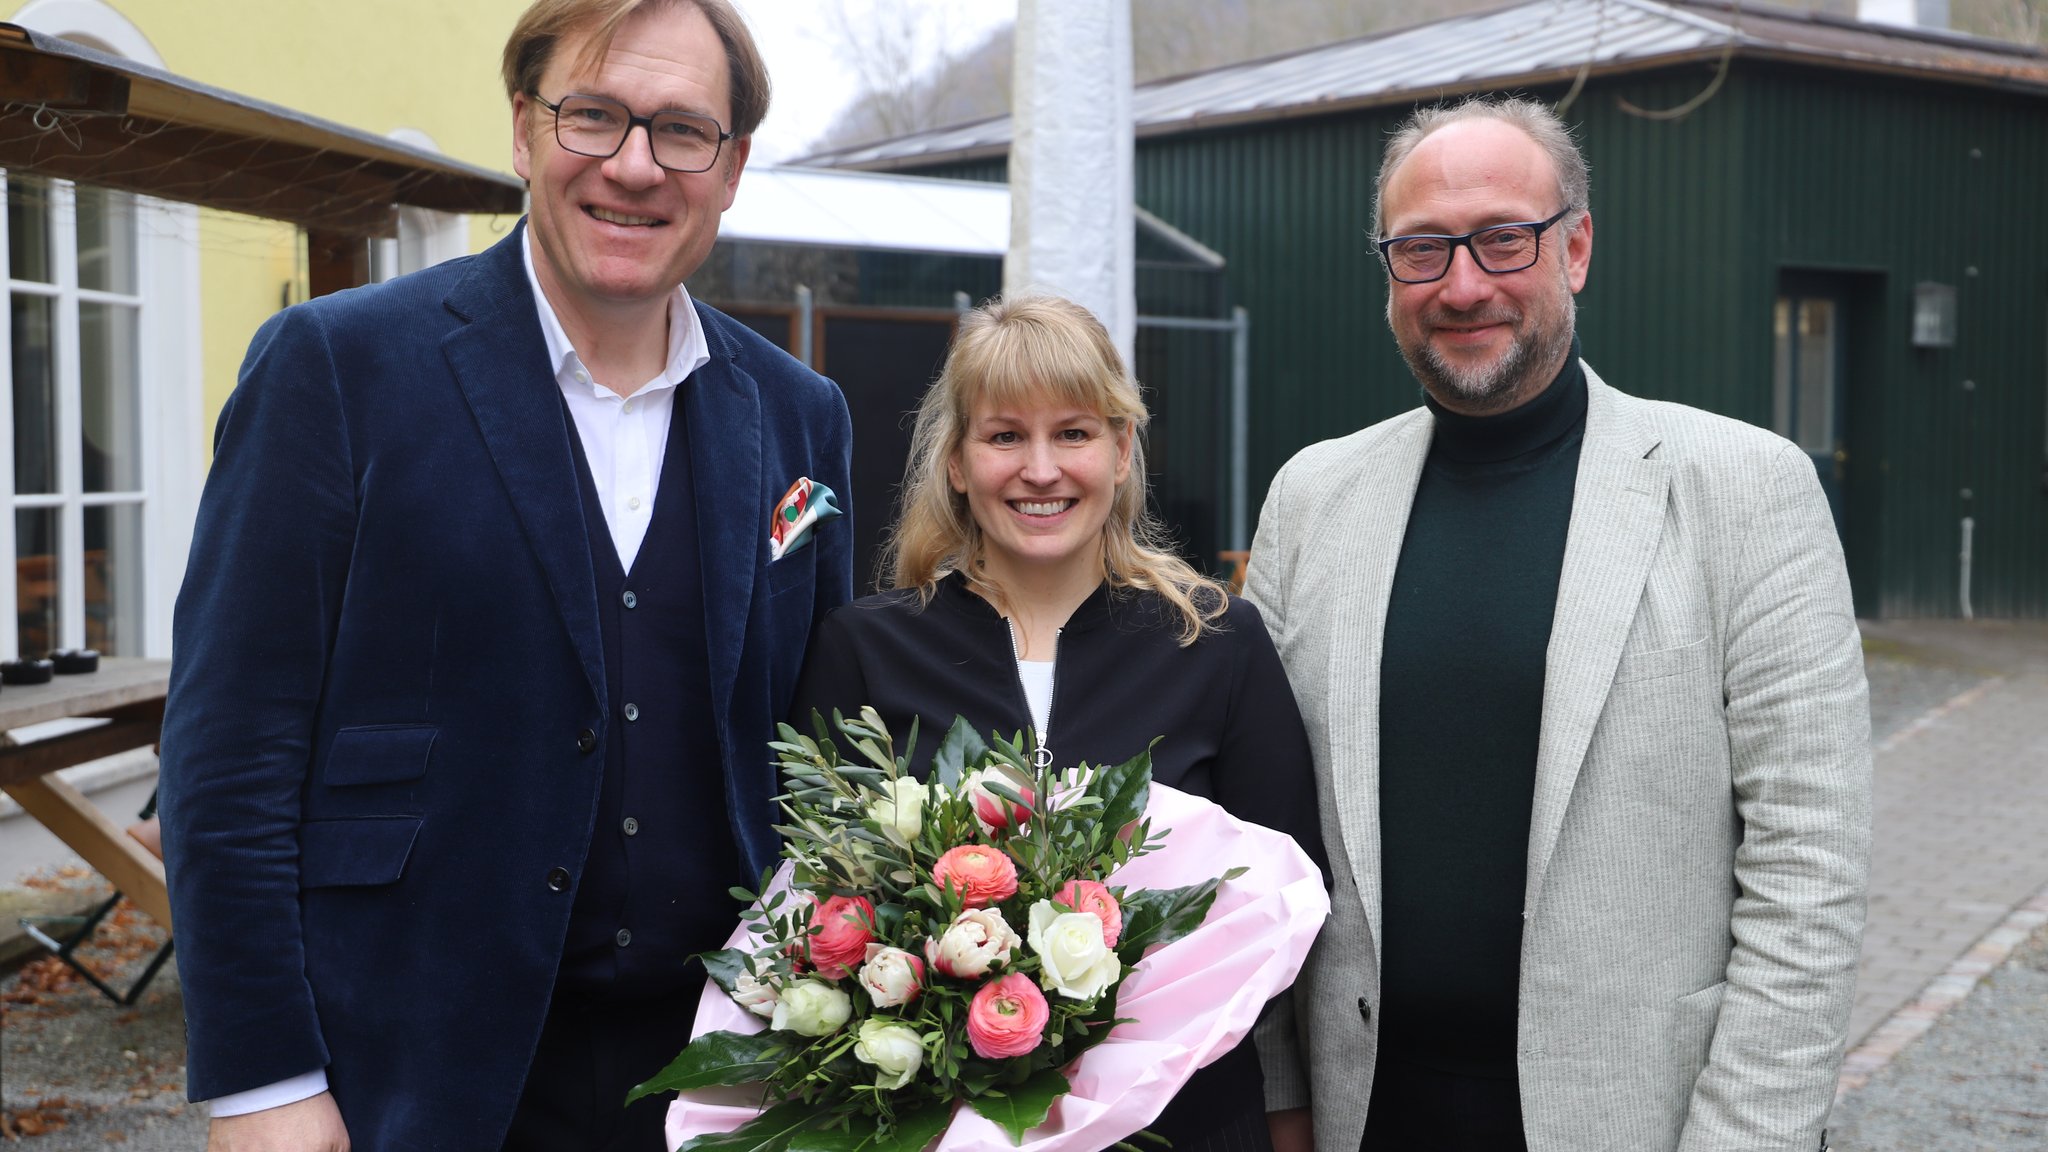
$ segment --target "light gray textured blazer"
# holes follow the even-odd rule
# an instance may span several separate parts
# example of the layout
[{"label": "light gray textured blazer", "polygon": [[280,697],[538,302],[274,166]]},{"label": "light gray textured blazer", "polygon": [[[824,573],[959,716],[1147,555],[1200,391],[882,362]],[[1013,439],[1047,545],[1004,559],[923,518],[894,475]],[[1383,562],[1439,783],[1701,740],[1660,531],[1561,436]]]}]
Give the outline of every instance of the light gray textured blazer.
[{"label": "light gray textured blazer", "polygon": [[[1748,425],[1678,405],[1632,398],[1605,385],[1588,367],[1589,406],[1546,671],[1527,868],[1518,1025],[1520,1089],[1529,1147],[1539,1152],[1814,1151],[1830,1107],[1850,1009],[1865,906],[1870,780],[1867,691],[1850,592],[1833,522],[1810,459],[1792,443]],[[1280,1041],[1285,1021],[1261,1030],[1270,1108],[1313,1104],[1317,1152],[1356,1152],[1374,1074],[1381,910],[1378,781],[1380,659],[1388,596],[1434,420],[1423,408],[1299,453],[1273,480],[1259,525],[1246,586],[1277,642],[1310,732],[1333,876],[1332,914],[1293,994],[1298,1048]]]}]

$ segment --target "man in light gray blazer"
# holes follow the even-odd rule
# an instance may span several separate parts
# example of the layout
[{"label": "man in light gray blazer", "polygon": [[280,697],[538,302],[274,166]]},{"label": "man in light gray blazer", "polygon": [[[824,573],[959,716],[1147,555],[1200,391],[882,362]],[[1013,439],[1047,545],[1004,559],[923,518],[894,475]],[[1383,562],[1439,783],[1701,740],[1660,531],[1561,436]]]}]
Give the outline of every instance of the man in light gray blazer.
[{"label": "man in light gray blazer", "polygon": [[1869,817],[1868,710],[1858,632],[1833,520],[1809,459],[1793,444],[1740,422],[1615,391],[1578,357],[1573,296],[1586,282],[1593,240],[1586,166],[1564,125],[1543,105],[1497,99],[1420,112],[1390,141],[1378,188],[1393,335],[1425,392],[1425,407],[1299,453],[1271,485],[1246,585],[1274,634],[1310,731],[1333,875],[1333,913],[1294,995],[1295,1015],[1261,1029],[1277,1145],[1328,1152],[1416,1149],[1810,1152],[1822,1146],[1850,1008],[1864,909]]}]

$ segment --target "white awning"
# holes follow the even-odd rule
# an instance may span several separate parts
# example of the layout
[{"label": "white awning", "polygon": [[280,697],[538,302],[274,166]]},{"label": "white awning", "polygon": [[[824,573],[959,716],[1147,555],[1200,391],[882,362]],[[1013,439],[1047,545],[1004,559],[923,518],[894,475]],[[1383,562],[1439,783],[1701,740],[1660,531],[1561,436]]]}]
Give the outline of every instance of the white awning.
[{"label": "white awning", "polygon": [[722,215],[719,237],[728,240],[1003,257],[1009,245],[1010,192],[1001,184],[816,169],[749,167],[744,171],[734,205]]}]

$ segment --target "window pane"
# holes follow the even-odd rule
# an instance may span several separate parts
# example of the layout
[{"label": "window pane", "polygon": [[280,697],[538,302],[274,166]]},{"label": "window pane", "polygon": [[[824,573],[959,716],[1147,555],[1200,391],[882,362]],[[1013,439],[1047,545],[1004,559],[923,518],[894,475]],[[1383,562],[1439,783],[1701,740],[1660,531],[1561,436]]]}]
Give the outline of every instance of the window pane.
[{"label": "window pane", "polygon": [[1773,431],[1790,439],[1793,435],[1791,401],[1793,384],[1792,343],[1790,327],[1791,303],[1787,297],[1778,297],[1774,311],[1773,370]]},{"label": "window pane", "polygon": [[57,410],[54,378],[52,300],[16,295],[10,301],[12,337],[12,394],[14,481],[16,494],[47,493],[57,491],[56,432]]},{"label": "window pane", "polygon": [[20,654],[24,657],[39,657],[58,646],[58,567],[56,559],[60,510],[52,508],[16,509],[17,571],[17,621]]},{"label": "window pane", "polygon": [[1801,300],[1799,312],[1797,440],[1803,449],[1818,456],[1834,451],[1834,424],[1835,356],[1836,342],[1834,301],[1822,299]]},{"label": "window pane", "polygon": [[53,281],[50,235],[49,189],[43,181],[26,178],[10,178],[7,195],[9,265],[13,279],[48,283]]},{"label": "window pane", "polygon": [[136,231],[134,201],[131,194],[82,185],[76,189],[78,272],[80,287],[131,294],[136,291]]},{"label": "window pane", "polygon": [[141,655],[143,651],[141,506],[135,503],[84,508],[86,645],[108,655]]},{"label": "window pane", "polygon": [[79,303],[80,359],[81,465],[84,489],[90,492],[138,490],[140,483],[138,355],[138,313],[135,307],[84,302]]}]

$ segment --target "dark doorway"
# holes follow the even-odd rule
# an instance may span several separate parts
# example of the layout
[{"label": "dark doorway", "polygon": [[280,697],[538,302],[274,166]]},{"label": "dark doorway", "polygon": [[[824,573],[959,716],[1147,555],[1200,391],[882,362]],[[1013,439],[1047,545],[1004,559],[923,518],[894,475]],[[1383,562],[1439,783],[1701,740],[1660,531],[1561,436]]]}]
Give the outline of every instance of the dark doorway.
[{"label": "dark doorway", "polygon": [[885,532],[896,518],[898,492],[909,450],[912,413],[944,361],[956,323],[956,314],[948,311],[832,309],[817,313],[819,371],[837,382],[846,396],[852,419],[854,440],[851,512],[854,522],[854,573],[857,595],[877,590],[877,565]]},{"label": "dark doorway", "polygon": [[1858,447],[1876,451],[1881,388],[1877,387],[1875,356],[1881,342],[1882,277],[1875,274],[1782,270],[1773,315],[1773,428],[1809,454],[1828,500],[1845,554],[1859,614],[1874,612],[1881,462],[1874,454],[1864,459]]}]

